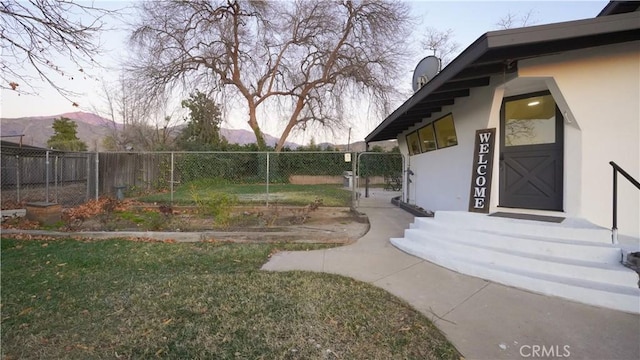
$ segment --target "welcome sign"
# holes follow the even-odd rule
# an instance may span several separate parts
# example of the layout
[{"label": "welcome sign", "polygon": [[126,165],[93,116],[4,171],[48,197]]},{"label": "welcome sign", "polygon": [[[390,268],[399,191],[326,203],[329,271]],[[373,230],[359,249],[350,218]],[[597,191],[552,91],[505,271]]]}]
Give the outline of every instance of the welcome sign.
[{"label": "welcome sign", "polygon": [[495,128],[476,130],[474,156],[469,207],[470,212],[488,213],[489,209],[493,160],[494,148]]}]

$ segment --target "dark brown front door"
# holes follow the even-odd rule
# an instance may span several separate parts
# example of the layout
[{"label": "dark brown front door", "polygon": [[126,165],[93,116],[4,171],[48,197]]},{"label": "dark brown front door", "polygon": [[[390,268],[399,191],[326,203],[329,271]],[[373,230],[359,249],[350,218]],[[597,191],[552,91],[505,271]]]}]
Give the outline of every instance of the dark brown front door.
[{"label": "dark brown front door", "polygon": [[501,114],[500,175],[499,184],[500,206],[507,207],[548,210],[563,210],[563,118],[552,97],[548,92],[508,98],[504,99]]}]

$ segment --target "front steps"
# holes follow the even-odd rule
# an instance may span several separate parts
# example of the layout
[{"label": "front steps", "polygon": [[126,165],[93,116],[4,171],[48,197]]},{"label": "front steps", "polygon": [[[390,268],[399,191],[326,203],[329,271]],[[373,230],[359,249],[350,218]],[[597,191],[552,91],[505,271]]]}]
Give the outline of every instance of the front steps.
[{"label": "front steps", "polygon": [[610,230],[599,227],[580,219],[567,219],[560,224],[526,220],[492,217],[476,213],[443,211],[436,213],[434,218],[416,218],[410,228],[405,231],[404,238],[391,239],[392,244],[401,250],[458,272],[548,295],[557,296],[584,303],[634,313],[640,313],[640,292],[637,273],[621,265],[622,250],[611,244]]}]

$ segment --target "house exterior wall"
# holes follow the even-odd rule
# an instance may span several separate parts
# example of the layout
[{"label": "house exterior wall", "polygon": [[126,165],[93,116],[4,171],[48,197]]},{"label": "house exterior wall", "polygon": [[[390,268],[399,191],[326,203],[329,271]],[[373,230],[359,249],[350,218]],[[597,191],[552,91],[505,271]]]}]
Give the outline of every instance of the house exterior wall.
[{"label": "house exterior wall", "polygon": [[[565,170],[565,209],[570,215],[583,217],[599,225],[610,227],[612,212],[612,171],[609,161],[614,161],[638,180],[640,175],[640,41],[588,49],[519,62],[519,77],[545,77],[549,88],[560,109],[565,115]],[[640,192],[619,175],[618,226],[620,233],[638,237],[640,233]]]},{"label": "house exterior wall", "polygon": [[475,129],[487,128],[492,103],[493,89],[486,87],[473,89],[469,97],[457,99],[455,105],[444,107],[440,113],[433,114],[430,118],[411,128],[398,138],[404,152],[406,149],[406,135],[423,126],[452,112],[458,143],[457,145],[409,157],[409,167],[415,173],[411,177],[412,183],[408,184],[408,195],[409,202],[430,210],[451,210],[466,211],[468,207],[471,172],[473,157]]},{"label": "house exterior wall", "polygon": [[[520,61],[516,78],[493,77],[490,86],[472,89],[469,97],[456,99],[456,103],[401,134],[398,139],[401,150],[407,156],[406,135],[419,128],[449,113],[453,114],[458,142],[455,146],[408,157],[408,163],[415,175],[411,176],[412,183],[405,185],[405,200],[427,209],[468,211],[475,130],[487,128],[496,128],[495,148],[490,207],[491,212],[499,210],[499,150],[500,108],[504,97],[544,90],[550,91],[564,117],[564,215],[572,217],[581,217],[601,226],[610,227],[612,210],[612,171],[608,161],[615,161],[636,179],[640,178],[640,43],[635,42],[567,52],[562,54]],[[640,237],[640,192],[619,175],[618,227],[621,234]]]}]

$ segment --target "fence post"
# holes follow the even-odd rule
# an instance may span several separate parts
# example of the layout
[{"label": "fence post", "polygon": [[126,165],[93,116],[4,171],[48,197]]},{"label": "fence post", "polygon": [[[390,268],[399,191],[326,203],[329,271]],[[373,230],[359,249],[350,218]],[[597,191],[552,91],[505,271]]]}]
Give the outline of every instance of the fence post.
[{"label": "fence post", "polygon": [[22,163],[20,155],[16,155],[16,186],[17,198],[17,202],[20,203],[20,176]]},{"label": "fence post", "polygon": [[405,154],[401,154],[402,162],[402,177],[403,185],[401,189],[402,190],[401,199],[402,202],[406,202],[407,198],[406,199],[406,194],[408,194],[408,184],[405,189],[404,183],[405,175],[404,177],[405,172],[404,171],[406,164],[406,159],[404,155]]},{"label": "fence post", "polygon": [[266,153],[266,206],[269,207],[269,192],[270,174],[270,158],[268,150]]},{"label": "fence post", "polygon": [[356,185],[359,181],[359,177],[357,173],[357,164],[358,160],[357,153],[354,152],[352,158],[351,156],[352,168],[352,202],[351,206],[354,210],[358,204],[356,204],[357,198]]},{"label": "fence post", "polygon": [[173,205],[174,197],[174,152],[171,152],[171,158],[170,181],[170,204]]},{"label": "fence post", "polygon": [[54,182],[55,196],[54,194],[55,203],[58,203],[58,171],[59,157],[60,156],[56,155],[54,161]]},{"label": "fence post", "polygon": [[96,149],[95,158],[95,200],[98,200],[99,194],[99,154],[97,150]]},{"label": "fence post", "polygon": [[91,164],[90,160],[90,155],[91,154],[87,153],[86,158],[86,170],[85,175],[86,173],[86,179],[87,183],[86,190],[85,202],[89,201],[90,193],[90,175],[91,173],[90,168]]},{"label": "fence post", "polygon": [[48,150],[46,151],[45,160],[45,178],[46,182],[45,191],[45,202],[49,202],[49,183],[50,179],[49,168],[50,161],[49,160],[49,155],[50,151]]},{"label": "fence post", "polygon": [[[369,198],[369,186],[370,186],[368,174],[367,175],[365,178],[365,198]],[[369,143],[366,143],[365,146],[365,153],[368,152],[369,152]]]}]

